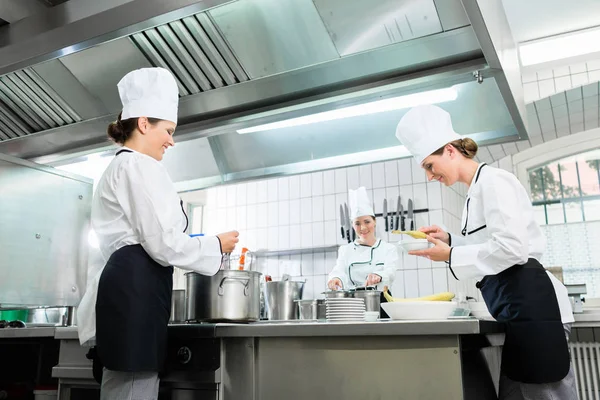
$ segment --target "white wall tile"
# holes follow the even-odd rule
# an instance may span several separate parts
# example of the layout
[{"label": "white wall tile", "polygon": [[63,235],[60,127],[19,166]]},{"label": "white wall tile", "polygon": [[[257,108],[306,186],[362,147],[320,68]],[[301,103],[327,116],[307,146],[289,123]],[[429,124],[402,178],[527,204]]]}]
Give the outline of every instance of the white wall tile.
[{"label": "white wall tile", "polygon": [[539,82],[540,98],[543,98],[548,97],[556,93],[555,84],[554,79],[548,79],[546,80],[540,80]]},{"label": "white wall tile", "polygon": [[278,201],[278,180],[276,179],[271,179],[267,180],[267,201],[270,202],[274,202]]},{"label": "white wall tile", "polygon": [[433,284],[433,293],[437,293],[449,291],[448,290],[447,272],[445,268],[435,268],[432,270]]},{"label": "white wall tile", "polygon": [[278,179],[277,178],[278,186],[278,199],[281,200],[289,200],[290,196],[290,189],[289,180],[291,180],[287,177],[283,177]]},{"label": "white wall tile", "polygon": [[[280,226],[279,229],[279,248],[282,249],[288,249],[293,248],[290,243],[290,226]],[[298,247],[300,246],[296,246],[294,247]]]},{"label": "white wall tile", "polygon": [[301,275],[306,277],[309,276],[314,276],[314,269],[313,254],[311,253],[304,253],[302,254],[301,255]]},{"label": "white wall tile", "polygon": [[274,227],[279,225],[279,203],[277,202],[270,202],[268,203],[267,204],[267,216],[268,226],[270,227]]},{"label": "white wall tile", "polygon": [[572,75],[571,78],[571,82],[572,80],[573,87],[578,87],[589,84],[589,80],[587,70],[586,72]]},{"label": "white wall tile", "polygon": [[433,294],[433,286],[432,269],[423,269],[418,271],[419,287],[419,297],[426,296]]},{"label": "white wall tile", "polygon": [[250,229],[254,229],[258,227],[258,207],[256,204],[252,204],[247,206],[247,228]]},{"label": "white wall tile", "polygon": [[297,176],[293,176],[289,177],[289,195],[290,199],[299,199],[300,197],[300,176],[296,175]]},{"label": "white wall tile", "polygon": [[384,163],[385,171],[385,183],[386,187],[395,186],[399,186],[398,169],[398,164],[397,160],[391,160],[393,161],[388,161]]},{"label": "white wall tile", "polygon": [[268,192],[268,186],[266,181],[258,181],[257,184],[257,203],[266,203],[268,200],[268,195],[267,190]]},{"label": "white wall tile", "polygon": [[267,248],[270,250],[279,250],[279,228],[277,227],[272,227],[268,228],[268,241]]},{"label": "white wall tile", "polygon": [[[383,187],[378,189],[374,189],[373,192],[373,204],[376,213],[382,213],[383,211],[383,202],[386,197],[386,191]],[[389,209],[389,204],[388,206],[388,211]]]},{"label": "white wall tile", "polygon": [[391,288],[389,288],[393,297],[400,298],[401,298],[405,297],[404,293],[405,293],[404,271],[396,271],[395,277]]},{"label": "white wall tile", "polygon": [[[431,260],[428,259],[423,257],[417,257],[417,263],[418,269],[430,269],[432,268],[432,264]],[[417,229],[420,227],[418,224]]]},{"label": "white wall tile", "polygon": [[246,205],[247,203],[247,184],[243,183],[236,185],[236,189],[237,205]]},{"label": "white wall tile", "polygon": [[323,172],[319,171],[311,174],[312,184],[312,196],[322,196],[324,192],[323,181]]},{"label": "white wall tile", "polygon": [[207,195],[206,206],[209,206],[216,207],[217,197],[217,187],[214,187],[206,189]]},{"label": "white wall tile", "polygon": [[289,210],[290,216],[289,218],[290,224],[299,224],[301,220],[301,211],[300,200],[298,199],[293,199],[295,200],[290,200],[289,205]]},{"label": "white wall tile", "polygon": [[324,245],[335,245],[340,237],[341,240],[341,233],[340,226],[339,222],[333,221],[326,221],[324,224],[325,229],[324,234],[324,238],[325,242]]},{"label": "white wall tile", "polygon": [[300,224],[293,224],[291,225],[290,226],[290,244],[289,248],[296,249],[301,247],[301,228]]},{"label": "white wall tile", "polygon": [[360,186],[359,181],[359,174],[358,167],[351,167],[346,170],[347,175],[348,189],[356,189]]},{"label": "white wall tile", "polygon": [[324,223],[322,222],[314,222],[312,228],[312,235],[313,233],[312,244],[314,246],[324,246],[325,244],[325,239],[324,234],[325,230]]},{"label": "white wall tile", "polygon": [[431,182],[427,184],[428,208],[431,210],[442,210],[442,203],[441,184],[437,182]]},{"label": "white wall tile", "polygon": [[290,201],[284,200],[286,201],[281,201],[278,203],[279,225],[289,225],[290,223]]},{"label": "white wall tile", "polygon": [[268,204],[266,203],[261,203],[257,205],[257,220],[256,227],[259,228],[266,228],[268,225]]},{"label": "white wall tile", "polygon": [[255,182],[248,182],[247,187],[246,196],[247,204],[256,204],[257,202],[257,183]]},{"label": "white wall tile", "polygon": [[279,270],[279,259],[276,257],[269,257],[265,259],[266,263],[266,274],[270,275],[273,277],[277,277],[281,276]]},{"label": "white wall tile", "polygon": [[335,192],[335,170],[329,170],[323,172],[323,183],[324,187],[323,194],[327,195],[330,194],[334,194]]},{"label": "white wall tile", "polygon": [[246,243],[245,247],[246,247],[251,250],[249,251],[254,251],[258,249],[257,240],[257,230],[255,229],[248,229],[246,232]]},{"label": "white wall tile", "polygon": [[313,224],[311,223],[302,223],[301,226],[301,247],[304,248],[308,248],[313,246],[313,229],[312,231]]},{"label": "white wall tile", "polygon": [[419,278],[417,270],[404,270],[404,278],[405,296],[407,298],[412,298],[419,297]]},{"label": "white wall tile", "polygon": [[300,197],[303,198],[310,197],[312,194],[312,178],[311,174],[302,174],[304,175],[300,175]]},{"label": "white wall tile", "polygon": [[268,229],[266,228],[259,228],[257,229],[256,230],[256,245],[257,249],[261,249],[264,250],[268,249]]},{"label": "white wall tile", "polygon": [[570,89],[573,87],[571,81],[571,77],[569,76],[564,76],[566,77],[561,77],[555,78],[555,89],[557,93],[565,91]]},{"label": "white wall tile", "polygon": [[247,206],[239,206],[235,209],[237,213],[236,220],[236,225],[238,230],[245,230],[247,227]]},{"label": "white wall tile", "polygon": [[217,188],[217,206],[218,208],[227,207],[227,187],[225,186],[220,186],[218,187]]},{"label": "white wall tile", "polygon": [[403,256],[402,269],[407,270],[414,270],[418,269],[418,266],[417,261],[418,257],[403,252]]},{"label": "white wall tile", "polygon": [[359,166],[359,186],[363,186],[367,189],[372,189],[373,187],[372,169],[371,164],[365,164],[367,165],[363,165]]},{"label": "white wall tile", "polygon": [[323,199],[324,220],[327,221],[335,220],[339,221],[340,219],[339,207],[336,207],[335,195],[326,195]]},{"label": "white wall tile", "polygon": [[398,169],[399,185],[408,185],[412,184],[412,168],[411,170],[412,162],[412,157],[410,158],[405,158],[398,160]]},{"label": "white wall tile", "polygon": [[440,226],[444,225],[443,214],[442,210],[437,210],[433,211],[429,211],[429,221],[431,225],[436,225]]},{"label": "white wall tile", "polygon": [[303,288],[302,299],[313,299],[317,298],[315,295],[315,279],[314,275],[305,275],[304,272],[303,273],[305,280],[305,284]]},{"label": "white wall tile", "polygon": [[426,174],[423,168],[419,165],[417,163],[414,158],[411,157],[410,160],[411,160],[412,182],[415,183],[424,183],[428,180],[426,178]]},{"label": "white wall tile", "polygon": [[382,162],[378,163],[376,163],[372,164],[372,174],[373,188],[383,188],[386,186],[385,177],[385,164]]},{"label": "white wall tile", "polygon": [[347,185],[347,171],[344,167],[344,169],[336,169],[335,172],[335,192],[338,193],[342,193],[346,194],[348,186]]},{"label": "white wall tile", "polygon": [[236,223],[236,219],[237,215],[235,207],[228,207],[226,213],[226,221],[225,230],[228,230],[227,231],[236,229],[237,224]]},{"label": "white wall tile", "polygon": [[319,221],[323,221],[324,219],[324,197],[322,196],[314,196],[316,197],[312,197],[312,221],[316,222]]},{"label": "white wall tile", "polygon": [[326,267],[326,253],[322,252],[315,252],[313,255],[313,264],[314,274],[317,275],[324,275],[328,273],[329,272]]},{"label": "white wall tile", "polygon": [[300,201],[300,221],[301,223],[305,223],[312,222],[312,198],[308,197],[310,198],[301,198]]},{"label": "white wall tile", "polygon": [[427,184],[421,183],[423,184],[415,184],[413,187],[413,203],[414,209],[423,209],[428,207],[427,196]]}]

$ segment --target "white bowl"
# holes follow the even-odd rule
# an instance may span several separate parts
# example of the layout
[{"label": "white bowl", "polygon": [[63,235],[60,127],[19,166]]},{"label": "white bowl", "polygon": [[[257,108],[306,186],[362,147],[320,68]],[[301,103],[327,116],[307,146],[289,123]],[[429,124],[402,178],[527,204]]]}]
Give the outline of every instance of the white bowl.
[{"label": "white bowl", "polygon": [[399,246],[406,252],[417,250],[423,250],[433,246],[425,239],[416,239],[409,237],[409,239],[404,239],[398,242],[398,247]]},{"label": "white bowl", "polygon": [[451,316],[456,307],[456,303],[448,301],[413,301],[409,302],[391,302],[381,303],[381,306],[391,319],[398,320],[431,320],[446,319]]},{"label": "white bowl", "polygon": [[364,320],[367,322],[374,322],[378,320],[380,313],[379,311],[368,311],[364,313]]}]

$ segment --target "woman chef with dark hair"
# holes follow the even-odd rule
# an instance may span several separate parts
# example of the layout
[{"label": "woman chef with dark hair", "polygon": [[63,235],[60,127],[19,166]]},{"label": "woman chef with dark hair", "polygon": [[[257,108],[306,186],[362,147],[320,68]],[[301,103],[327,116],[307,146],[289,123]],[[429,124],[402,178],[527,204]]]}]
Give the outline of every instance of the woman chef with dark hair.
[{"label": "woman chef with dark hair", "polygon": [[123,108],[118,120],[108,126],[108,136],[122,146],[100,179],[92,203],[92,226],[98,238],[105,266],[89,285],[78,310],[79,339],[83,345],[95,345],[98,359],[104,366],[101,389],[101,400],[157,399],[159,383],[158,373],[162,368],[166,357],[167,329],[170,313],[174,266],[206,275],[214,275],[220,268],[223,253],[230,253],[239,239],[236,231],[209,237],[190,237],[184,233],[188,222],[175,188],[167,172],[160,162],[166,149],[174,145],[173,136],[177,124],[178,86],[170,72],[161,68],[146,68],[130,72],[117,84]]},{"label": "woman chef with dark hair", "polygon": [[434,245],[430,249],[409,252],[436,261],[446,261],[453,277],[458,280],[475,278],[488,309],[496,320],[505,324],[506,334],[502,355],[500,390],[500,399],[546,399],[577,400],[574,372],[571,367],[566,337],[574,320],[566,287],[542,267],[539,261],[545,249],[545,239],[534,217],[532,205],[525,189],[513,174],[472,160],[477,151],[477,144],[469,138],[463,138],[453,131],[450,114],[436,106],[427,105],[414,108],[408,111],[397,126],[396,135],[425,170],[429,180],[436,180],[448,186],[461,182],[469,188],[464,208],[460,235],[451,235],[436,226],[420,228]]}]

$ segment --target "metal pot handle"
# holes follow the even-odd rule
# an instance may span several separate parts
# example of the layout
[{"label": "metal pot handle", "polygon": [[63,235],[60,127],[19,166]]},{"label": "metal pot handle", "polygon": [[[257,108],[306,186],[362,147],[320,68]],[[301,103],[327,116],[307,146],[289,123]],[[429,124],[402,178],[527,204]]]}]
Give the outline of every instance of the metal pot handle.
[{"label": "metal pot handle", "polygon": [[235,280],[243,282],[245,281],[244,295],[247,296],[249,295],[249,288],[250,278],[238,277],[234,276],[232,277],[224,276],[219,284],[218,293],[222,297],[224,293],[223,285],[226,280]]}]

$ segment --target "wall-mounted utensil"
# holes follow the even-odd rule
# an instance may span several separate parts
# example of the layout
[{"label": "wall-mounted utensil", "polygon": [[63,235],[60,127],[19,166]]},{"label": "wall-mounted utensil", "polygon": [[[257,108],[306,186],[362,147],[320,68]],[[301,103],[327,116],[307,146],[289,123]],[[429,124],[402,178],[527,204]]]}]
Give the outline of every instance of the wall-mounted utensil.
[{"label": "wall-mounted utensil", "polygon": [[414,216],[413,211],[413,203],[412,199],[409,199],[408,201],[408,205],[407,218],[410,219],[410,229],[408,230],[415,230]]},{"label": "wall-mounted utensil", "polygon": [[400,230],[405,230],[405,223],[404,210],[402,204],[400,204]]},{"label": "wall-mounted utensil", "polygon": [[385,227],[385,232],[387,232],[389,231],[388,218],[387,203],[387,199],[384,199],[383,204],[383,215]]},{"label": "wall-mounted utensil", "polygon": [[346,238],[349,244],[352,240],[350,235],[351,221],[350,223],[349,211],[347,203],[344,204],[345,213],[344,224],[346,231]]},{"label": "wall-mounted utensil", "polygon": [[[401,207],[401,198],[399,195],[398,198],[396,212],[396,216],[395,229],[398,230],[399,228],[400,211]],[[394,229],[393,222],[392,224],[392,230]]]},{"label": "wall-mounted utensil", "polygon": [[341,231],[341,235],[342,239],[345,239],[344,218],[344,212],[343,205],[340,204],[340,219]]}]

